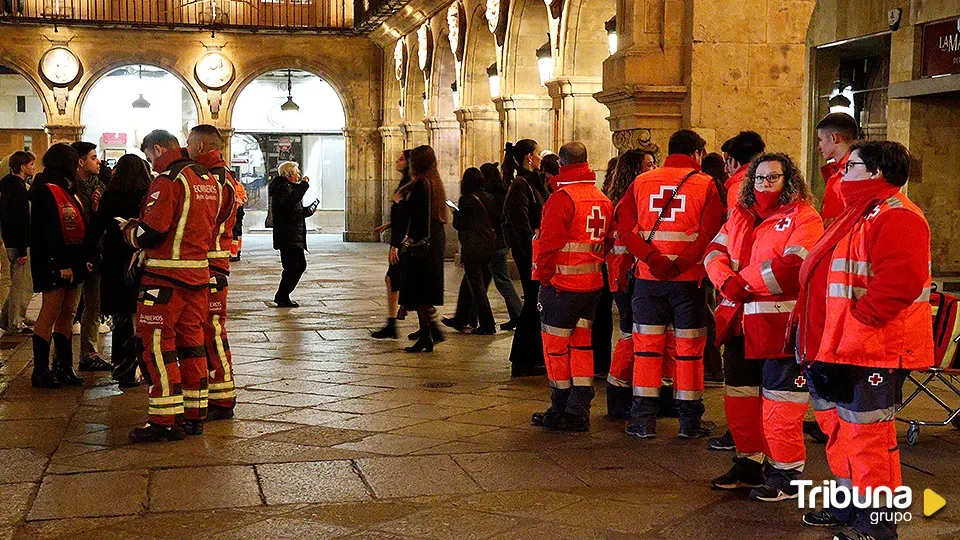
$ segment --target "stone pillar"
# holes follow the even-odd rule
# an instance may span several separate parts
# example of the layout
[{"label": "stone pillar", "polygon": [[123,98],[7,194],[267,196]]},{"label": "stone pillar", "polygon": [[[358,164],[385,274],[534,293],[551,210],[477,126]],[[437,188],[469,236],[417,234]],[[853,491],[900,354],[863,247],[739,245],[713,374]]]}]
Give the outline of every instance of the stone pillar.
[{"label": "stone pillar", "polygon": [[500,162],[504,143],[501,138],[500,117],[499,113],[491,107],[481,106],[472,106],[459,109],[455,112],[460,125],[460,170],[488,162]]},{"label": "stone pillar", "polygon": [[223,147],[221,153],[226,163],[231,167],[232,153],[231,154],[232,148],[231,144],[235,129],[231,127],[218,125],[217,127],[221,135],[223,142]]},{"label": "stone pillar", "polygon": [[[460,141],[459,124],[455,118],[428,118],[423,120],[429,137],[429,143],[434,149],[437,156],[439,173],[443,182],[447,199],[457,201],[460,193],[459,184],[463,172],[460,167]],[[452,225],[452,218],[446,224],[446,256],[453,256],[456,252],[458,243],[457,234]]]},{"label": "stone pillar", "polygon": [[381,207],[381,224],[389,218],[389,210],[394,189],[399,182],[400,175],[395,169],[395,161],[404,148],[403,132],[399,126],[383,126],[378,129],[382,143],[382,156],[380,173]]},{"label": "stone pillar", "polygon": [[404,147],[408,149],[412,149],[418,146],[429,144],[429,140],[426,128],[422,122],[413,123],[409,122],[401,125],[401,128],[404,135]]},{"label": "stone pillar", "polygon": [[49,145],[60,143],[72,143],[78,141],[86,128],[82,125],[62,125],[48,124],[44,126],[44,130],[48,137]]},{"label": "stone pillar", "polygon": [[602,79],[598,77],[563,77],[546,82],[552,100],[555,117],[555,130],[552,148],[556,151],[565,143],[575,140],[583,141],[588,150],[589,162],[594,170],[598,172],[598,181],[602,180],[607,161],[615,154],[611,139],[610,127],[606,119],[607,109],[593,97],[602,89]]},{"label": "stone pillar", "polygon": [[382,145],[377,127],[369,126],[358,126],[345,129],[344,134],[346,150],[346,189],[344,242],[371,242],[380,239],[372,230],[382,222],[382,199],[380,178],[382,161]]},{"label": "stone pillar", "polygon": [[553,102],[549,96],[535,95],[515,95],[504,95],[494,100],[501,121],[501,140],[505,142],[515,142],[521,139],[533,139],[537,141],[542,149],[548,149],[553,140],[553,123],[555,119],[552,109]]}]

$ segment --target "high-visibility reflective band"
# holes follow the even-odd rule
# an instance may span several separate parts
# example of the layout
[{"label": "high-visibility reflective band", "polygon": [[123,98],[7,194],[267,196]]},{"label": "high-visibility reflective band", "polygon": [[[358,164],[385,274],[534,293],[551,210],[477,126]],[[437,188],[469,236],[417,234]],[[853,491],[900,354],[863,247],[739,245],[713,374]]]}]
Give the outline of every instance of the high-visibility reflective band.
[{"label": "high-visibility reflective band", "polygon": [[228,251],[208,251],[207,254],[208,259],[212,259],[229,258],[231,253]]},{"label": "high-visibility reflective band", "polygon": [[226,381],[224,382],[212,382],[208,384],[208,391],[211,396],[215,391],[219,391],[235,389],[235,385],[233,381]]},{"label": "high-visibility reflective band", "polygon": [[810,395],[810,401],[812,406],[815,411],[825,411],[830,410],[838,408],[837,407],[836,403],[819,397],[818,396]]},{"label": "high-visibility reflective band", "polygon": [[[158,328],[154,330],[152,338],[152,355],[154,363],[159,375],[162,396],[171,396],[171,390],[168,375],[163,359],[161,344],[161,329]],[[176,396],[181,403],[182,401],[182,396]]]},{"label": "high-visibility reflective band", "polygon": [[873,276],[872,266],[870,262],[852,260],[841,258],[832,260],[831,271],[838,272],[844,272],[861,276],[868,277]]},{"label": "high-visibility reflective band", "polygon": [[810,395],[808,391],[793,391],[777,390],[763,389],[762,392],[764,398],[770,401],[779,402],[800,403],[804,404],[808,403]]},{"label": "high-visibility reflective band", "polygon": [[764,464],[766,457],[762,452],[744,453],[736,450],[736,458],[745,458],[760,464]]},{"label": "high-visibility reflective band", "polygon": [[808,256],[809,252],[807,249],[801,246],[786,246],[784,250],[784,255],[796,255],[803,259],[804,259]]},{"label": "high-visibility reflective band", "polygon": [[561,248],[560,252],[573,253],[571,252],[582,253],[596,253],[603,252],[604,247],[602,243],[567,243]]},{"label": "high-visibility reflective band", "polygon": [[748,302],[744,304],[744,315],[791,313],[796,305],[796,301],[758,301],[754,302]]},{"label": "high-visibility reflective band", "polygon": [[208,402],[205,398],[204,400],[185,400],[183,407],[186,409],[202,409],[208,407]]},{"label": "high-visibility reflective band", "polygon": [[541,323],[541,328],[542,332],[555,336],[560,337],[570,337],[573,333],[573,329],[566,329],[553,326],[543,323]]},{"label": "high-visibility reflective band", "polygon": [[208,396],[208,389],[195,390],[191,390],[183,389],[183,399],[201,399]]},{"label": "high-visibility reflective band", "polygon": [[627,388],[631,386],[630,380],[629,381],[615,377],[612,374],[608,373],[607,380],[608,384],[612,386],[623,388]]},{"label": "high-visibility reflective band", "polygon": [[619,245],[614,245],[611,251],[611,253],[620,255],[623,254],[629,254],[629,250],[628,250],[627,246]]},{"label": "high-visibility reflective band", "polygon": [[915,301],[914,303],[927,303],[930,301],[931,291],[931,287],[926,287],[921,294]]},{"label": "high-visibility reflective band", "polygon": [[707,336],[707,330],[706,326],[701,328],[685,329],[675,329],[674,332],[676,337],[682,339],[693,339]]},{"label": "high-visibility reflective band", "polygon": [[866,292],[866,288],[849,286],[841,283],[829,283],[828,296],[834,298],[860,299]]},{"label": "high-visibility reflective band", "polygon": [[867,411],[854,411],[838,406],[837,412],[840,419],[849,423],[860,424],[868,424],[892,421],[897,410],[897,406],[893,406],[883,409]]},{"label": "high-visibility reflective band", "polygon": [[894,208],[903,207],[903,203],[901,202],[899,198],[898,198],[894,196],[887,199],[886,202],[891,208]]},{"label": "high-visibility reflective band", "polygon": [[731,261],[730,263],[731,269],[735,271],[739,271],[740,265],[740,261],[737,259],[732,259],[731,257]]},{"label": "high-visibility reflective band", "polygon": [[579,275],[600,272],[601,270],[601,263],[590,263],[592,264],[576,265],[556,265],[556,274],[573,275]]},{"label": "high-visibility reflective band", "polygon": [[572,377],[572,383],[574,386],[578,386],[582,387],[587,386],[587,387],[592,386],[593,381],[593,377]]},{"label": "high-visibility reflective band", "polygon": [[585,319],[579,319],[576,326],[580,328],[591,329],[593,325],[593,321]]},{"label": "high-visibility reflective band", "polygon": [[658,398],[660,394],[660,389],[658,388],[636,386],[632,386],[632,395],[636,397],[645,397]]},{"label": "high-visibility reflective band", "polygon": [[713,250],[706,255],[704,259],[704,266],[709,265],[712,260],[723,255],[722,251],[717,250]]},{"label": "high-visibility reflective band", "polygon": [[231,368],[226,352],[222,338],[223,330],[219,315],[213,315],[212,320],[212,325],[214,328],[214,341],[215,347],[224,375],[224,381],[231,381]]},{"label": "high-visibility reflective band", "polygon": [[725,298],[721,297],[720,304],[721,305],[728,306],[732,307],[738,305],[733,302]]},{"label": "high-visibility reflective band", "polygon": [[162,408],[148,407],[148,415],[155,416],[172,416],[181,415],[185,413],[184,406],[180,405],[176,407]]},{"label": "high-visibility reflective band", "polygon": [[186,268],[193,269],[208,268],[209,264],[207,259],[199,260],[160,259],[147,259],[145,263],[146,267],[163,268]]},{"label": "high-visibility reflective band", "polygon": [[568,389],[572,388],[573,384],[571,380],[561,380],[557,381],[553,380],[548,380],[548,386],[552,388],[561,389]]},{"label": "high-visibility reflective band", "polygon": [[177,178],[183,186],[184,192],[183,203],[180,216],[175,233],[171,254],[171,259],[180,259],[181,247],[186,225],[188,218],[191,205],[192,193],[189,183],[181,171]]},{"label": "high-visibility reflective band", "polygon": [[658,335],[666,333],[666,325],[648,325],[635,323],[633,326],[633,334],[652,335]]},{"label": "high-visibility reflective band", "polygon": [[783,291],[778,282],[772,268],[772,261],[768,260],[761,262],[761,276],[770,293],[774,295],[783,294]]},{"label": "high-visibility reflective band", "polygon": [[802,472],[805,465],[805,461],[789,462],[781,462],[772,460],[774,467],[779,470],[788,471],[793,471]]},{"label": "high-visibility reflective band", "polygon": [[228,391],[222,391],[212,392],[209,396],[209,400],[225,400],[232,399],[237,397],[236,390],[230,390]]},{"label": "high-visibility reflective band", "polygon": [[760,387],[756,386],[733,386],[725,385],[725,395],[729,397],[746,398],[759,397],[760,393]]},{"label": "high-visibility reflective band", "polygon": [[183,395],[174,395],[172,396],[167,396],[149,397],[148,401],[151,406],[155,406],[160,407],[165,406],[180,405],[183,401]]},{"label": "high-visibility reflective band", "polygon": [[[697,239],[699,235],[699,231],[691,234],[682,232],[664,231],[660,231],[658,230],[655,235],[654,240],[661,241],[686,242],[691,242]],[[650,231],[643,230],[638,233],[645,237],[649,237]]]},{"label": "high-visibility reflective band", "polygon": [[620,339],[623,340],[632,340],[633,335],[632,332],[621,332],[621,336]]},{"label": "high-visibility reflective band", "polygon": [[693,400],[701,400],[703,396],[703,392],[698,390],[675,390],[675,398],[678,400],[692,401]]},{"label": "high-visibility reflective band", "polygon": [[727,247],[728,245],[728,235],[723,233],[718,233],[711,242]]}]

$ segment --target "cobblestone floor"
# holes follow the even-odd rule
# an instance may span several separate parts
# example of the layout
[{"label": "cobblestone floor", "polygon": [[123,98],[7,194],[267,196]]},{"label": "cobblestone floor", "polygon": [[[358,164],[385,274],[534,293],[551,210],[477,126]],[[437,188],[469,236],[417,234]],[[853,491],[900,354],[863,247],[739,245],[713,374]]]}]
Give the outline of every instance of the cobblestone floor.
[{"label": "cobblestone floor", "polygon": [[[623,434],[623,423],[605,419],[600,381],[589,434],[548,433],[529,425],[529,415],[546,407],[545,379],[510,380],[507,360],[512,334],[481,336],[452,335],[431,354],[410,355],[399,349],[405,342],[371,340],[367,331],[382,323],[385,245],[340,243],[331,237],[313,237],[307,272],[294,296],[303,307],[287,311],[269,307],[281,267],[267,236],[247,235],[243,261],[234,266],[230,300],[230,337],[240,392],[236,420],[208,423],[205,435],[174,443],[136,446],[127,442],[127,431],[142,422],[146,404],[145,388],[121,391],[105,377],[87,376],[83,388],[36,392],[29,386],[29,343],[3,338],[0,383],[8,386],[0,399],[0,536],[7,538],[551,538],[830,538],[829,532],[801,528],[795,501],[769,505],[747,501],[744,494],[711,491],[708,480],[726,470],[731,455],[706,451],[704,441],[678,441],[675,421],[661,420],[658,440],[638,441]],[[947,498],[947,507],[930,520],[921,517],[921,503],[914,503],[914,520],[902,526],[902,538],[957,538],[960,534],[959,433],[946,428],[927,428],[916,446],[901,445],[905,481],[917,495],[928,486]],[[823,446],[808,442],[810,479],[827,479]],[[707,415],[722,424],[722,389],[707,392]],[[452,311],[459,271],[448,265],[446,313]],[[502,321],[504,307],[494,291],[490,296]]]}]

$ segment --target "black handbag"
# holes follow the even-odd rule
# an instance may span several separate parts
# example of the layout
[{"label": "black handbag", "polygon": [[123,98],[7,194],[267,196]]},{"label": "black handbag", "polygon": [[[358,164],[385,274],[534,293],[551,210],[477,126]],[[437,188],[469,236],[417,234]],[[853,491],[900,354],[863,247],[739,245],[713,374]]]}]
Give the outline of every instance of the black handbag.
[{"label": "black handbag", "polygon": [[425,238],[415,241],[408,237],[404,239],[403,246],[403,250],[411,259],[425,259],[429,257],[430,251],[430,244],[432,217],[432,198],[429,185],[424,182],[427,195],[427,233]]}]

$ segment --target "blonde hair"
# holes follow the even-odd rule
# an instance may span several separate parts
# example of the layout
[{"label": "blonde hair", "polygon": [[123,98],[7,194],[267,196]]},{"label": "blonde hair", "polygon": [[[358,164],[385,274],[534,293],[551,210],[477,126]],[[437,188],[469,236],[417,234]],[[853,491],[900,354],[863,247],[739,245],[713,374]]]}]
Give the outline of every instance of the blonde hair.
[{"label": "blonde hair", "polygon": [[281,163],[278,167],[278,174],[286,178],[288,178],[294,174],[294,172],[299,171],[299,165],[295,162],[289,161]]}]

